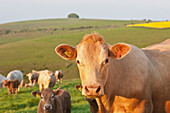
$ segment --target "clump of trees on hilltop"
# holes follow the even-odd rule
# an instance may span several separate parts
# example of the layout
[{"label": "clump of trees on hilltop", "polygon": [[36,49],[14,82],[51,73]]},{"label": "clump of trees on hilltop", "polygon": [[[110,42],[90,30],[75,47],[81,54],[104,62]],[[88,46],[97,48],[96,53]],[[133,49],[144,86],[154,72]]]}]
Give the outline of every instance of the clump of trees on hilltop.
[{"label": "clump of trees on hilltop", "polygon": [[78,17],[80,16],[75,13],[70,13],[68,16],[68,18],[80,18]]}]

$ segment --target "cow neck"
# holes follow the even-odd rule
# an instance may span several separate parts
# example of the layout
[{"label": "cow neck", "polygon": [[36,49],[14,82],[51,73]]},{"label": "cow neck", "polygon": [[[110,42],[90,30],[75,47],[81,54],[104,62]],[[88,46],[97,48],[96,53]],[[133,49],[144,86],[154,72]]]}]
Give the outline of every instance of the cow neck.
[{"label": "cow neck", "polygon": [[99,113],[109,113],[111,109],[114,99],[117,94],[118,91],[119,93],[120,88],[119,90],[120,86],[120,84],[119,80],[120,82],[118,75],[121,75],[123,71],[119,69],[119,72],[118,69],[120,65],[120,63],[123,63],[119,60],[112,59],[114,60],[112,62],[111,60],[111,65],[109,67],[108,77],[106,83],[104,87],[105,90],[104,91],[105,95],[99,98],[96,98],[97,104],[98,102],[99,109]]}]

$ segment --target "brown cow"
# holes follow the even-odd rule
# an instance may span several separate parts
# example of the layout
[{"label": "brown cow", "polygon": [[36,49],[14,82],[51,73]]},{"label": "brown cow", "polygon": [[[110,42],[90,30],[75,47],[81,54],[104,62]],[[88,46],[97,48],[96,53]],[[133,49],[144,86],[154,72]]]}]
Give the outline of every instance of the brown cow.
[{"label": "brown cow", "polygon": [[[98,106],[96,101],[95,98],[89,98],[85,97],[88,102],[90,105],[90,109],[91,113],[98,113]],[[81,87],[82,90],[82,85],[77,85],[75,86],[78,91]]]},{"label": "brown cow", "polygon": [[11,81],[9,80],[4,80],[3,82],[4,88],[6,86],[8,89],[8,96],[12,90],[12,94],[14,95],[14,91],[17,95],[19,85],[19,81],[16,79],[15,79]]},{"label": "brown cow", "polygon": [[[161,51],[161,48],[151,49],[140,49],[132,45],[123,43],[118,43],[112,46],[107,44],[101,36],[97,34],[90,34],[84,36],[83,40],[75,47],[68,45],[60,45],[55,49],[57,53],[63,58],[69,60],[76,60],[79,70],[81,80],[83,88],[82,91],[82,95],[95,98],[99,107],[99,113],[123,113],[127,112],[140,113],[164,113],[168,111],[170,98],[170,48],[165,49]],[[167,42],[164,46],[168,46]]]},{"label": "brown cow", "polygon": [[25,75],[29,78],[30,84],[30,85],[35,86],[35,84],[38,80],[39,74],[37,71],[33,71],[32,73],[29,73]]},{"label": "brown cow", "polygon": [[35,98],[38,94],[41,98],[41,99],[38,105],[37,113],[71,113],[71,98],[68,92],[60,88],[59,87],[56,91],[55,89],[54,91],[49,88],[45,88],[47,89],[43,89],[42,92],[33,91],[32,94]]}]

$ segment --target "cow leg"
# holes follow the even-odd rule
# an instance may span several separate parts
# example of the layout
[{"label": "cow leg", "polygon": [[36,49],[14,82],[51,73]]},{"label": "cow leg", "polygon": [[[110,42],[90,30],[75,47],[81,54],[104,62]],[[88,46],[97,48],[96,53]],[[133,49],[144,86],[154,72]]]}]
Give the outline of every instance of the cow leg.
[{"label": "cow leg", "polygon": [[18,90],[17,87],[15,93],[18,94]]},{"label": "cow leg", "polygon": [[62,82],[62,77],[60,80],[61,84]]},{"label": "cow leg", "polygon": [[56,83],[59,83],[59,79],[55,80],[58,82]]},{"label": "cow leg", "polygon": [[10,89],[8,87],[8,96],[10,93]]},{"label": "cow leg", "polygon": [[33,86],[35,86],[36,81],[37,80],[33,79]]},{"label": "cow leg", "polygon": [[32,80],[30,78],[30,84],[32,87],[33,83]]},{"label": "cow leg", "polygon": [[19,87],[22,87],[24,83],[24,81],[22,80]]},{"label": "cow leg", "polygon": [[15,89],[16,88],[12,88],[12,93],[14,96]]}]

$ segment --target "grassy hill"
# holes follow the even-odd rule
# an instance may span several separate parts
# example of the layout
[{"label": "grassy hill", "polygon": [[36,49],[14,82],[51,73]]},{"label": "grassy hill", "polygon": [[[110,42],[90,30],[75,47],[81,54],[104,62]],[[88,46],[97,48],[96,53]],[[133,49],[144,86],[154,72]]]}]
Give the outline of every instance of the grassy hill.
[{"label": "grassy hill", "polygon": [[28,73],[32,70],[39,70],[48,69],[54,71],[60,69],[64,71],[64,78],[67,79],[74,78],[78,78],[78,73],[77,68],[74,61],[66,61],[62,59],[56,54],[54,50],[56,46],[62,43],[66,43],[75,46],[77,45],[85,34],[90,33],[97,32],[103,36],[106,42],[113,44],[119,42],[124,42],[133,44],[141,48],[164,40],[170,37],[170,30],[168,29],[160,30],[156,29],[136,28],[129,28],[125,27],[127,24],[142,23],[145,21],[129,21],[107,20],[83,19],[51,19],[47,20],[43,20],[27,21],[13,23],[3,24],[0,25],[0,73],[6,76],[9,71],[16,69],[22,70],[24,74]]},{"label": "grassy hill", "polygon": [[[64,80],[63,84],[58,84],[53,88],[55,89],[62,86],[66,90],[70,92],[72,100],[72,113],[89,113],[90,111],[88,103],[85,100],[83,96],[81,96],[81,92],[78,92],[73,86],[80,83],[78,72],[76,65],[73,61],[66,61],[61,58],[56,54],[54,50],[56,46],[63,43],[68,44],[75,46],[79,43],[85,34],[96,32],[103,36],[106,42],[112,44],[119,42],[123,42],[132,44],[140,48],[145,47],[149,45],[163,41],[166,39],[170,38],[170,29],[161,29],[135,28],[129,28],[125,25],[139,23],[144,23],[144,21],[134,21],[106,20],[84,19],[51,19],[47,20],[43,20],[27,21],[4,24],[0,24],[0,73],[6,77],[7,73],[15,69],[23,70],[25,82],[28,82],[25,74],[31,72],[31,70],[39,70],[48,69],[54,71],[59,69],[63,70],[64,74]],[[30,88],[22,88],[18,95],[7,95],[7,89],[0,89],[0,112],[10,112],[14,113],[27,112],[36,112],[37,106],[40,99],[39,98],[35,98],[30,94],[34,90],[38,90],[38,86]]]}]

